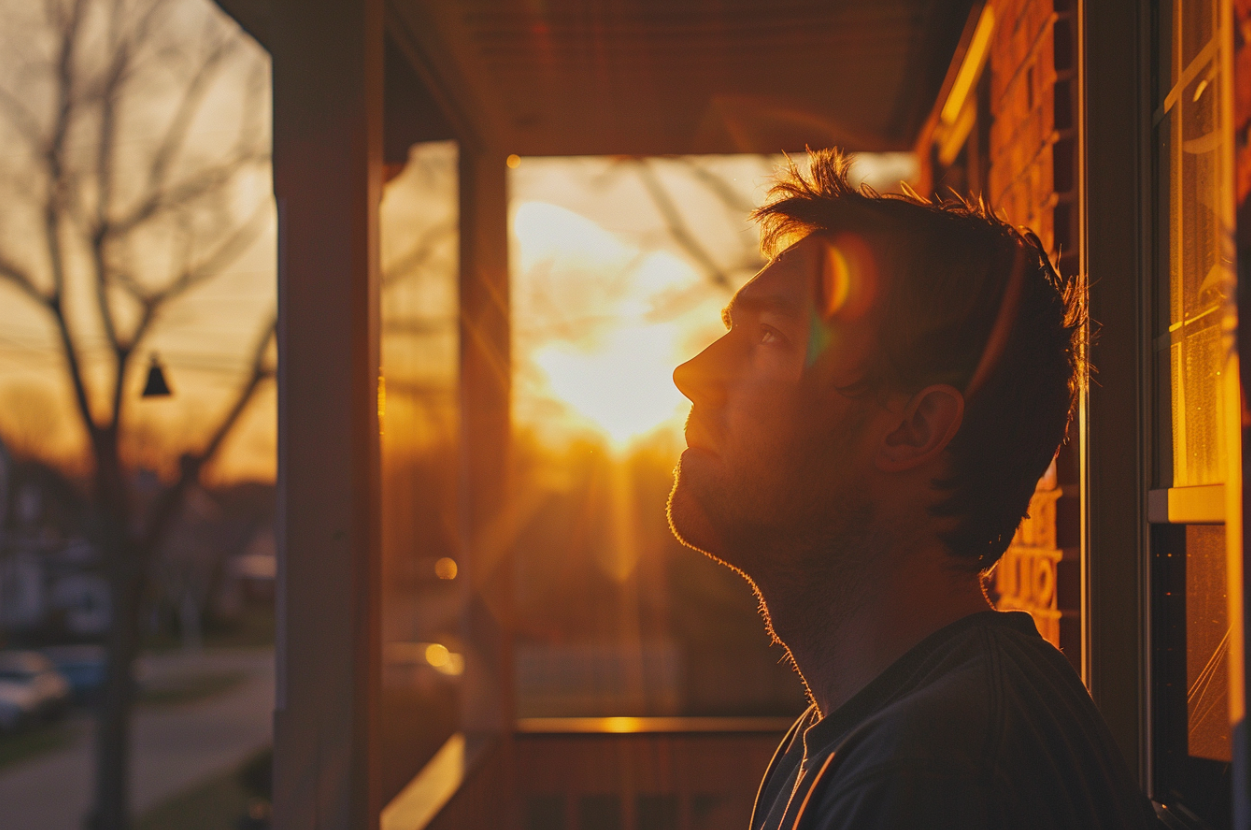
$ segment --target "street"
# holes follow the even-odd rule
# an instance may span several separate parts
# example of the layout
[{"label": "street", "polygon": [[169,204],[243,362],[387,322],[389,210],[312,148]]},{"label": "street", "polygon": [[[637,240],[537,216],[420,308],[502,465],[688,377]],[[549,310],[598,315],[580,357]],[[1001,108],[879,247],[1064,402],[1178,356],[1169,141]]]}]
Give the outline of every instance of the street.
[{"label": "street", "polygon": [[[159,803],[205,780],[229,770],[272,741],[272,714],[274,690],[273,652],[250,649],[160,654],[145,657],[140,672],[144,683],[155,686],[186,676],[243,673],[246,677],[233,687],[205,699],[186,703],[139,707],[133,734],[132,813],[136,818]],[[4,830],[81,830],[90,803],[93,778],[91,724],[84,716],[75,716],[69,727],[77,733],[72,746],[0,769],[0,827]]]}]

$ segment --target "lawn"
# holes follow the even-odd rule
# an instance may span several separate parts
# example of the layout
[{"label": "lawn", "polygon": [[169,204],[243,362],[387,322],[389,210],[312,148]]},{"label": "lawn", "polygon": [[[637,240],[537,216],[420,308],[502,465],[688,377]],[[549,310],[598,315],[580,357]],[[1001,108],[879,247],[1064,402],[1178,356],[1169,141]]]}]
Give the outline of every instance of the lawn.
[{"label": "lawn", "polygon": [[69,746],[76,740],[80,730],[79,725],[63,721],[36,725],[11,734],[0,735],[0,768]]},{"label": "lawn", "polygon": [[236,830],[245,824],[240,821],[249,813],[255,818],[251,826],[258,829],[267,827],[268,802],[258,791],[257,770],[269,764],[270,750],[265,749],[246,761],[238,768],[190,788],[152,809],[135,823],[135,830]]},{"label": "lawn", "polygon": [[247,671],[233,670],[235,671],[197,672],[164,679],[158,683],[145,684],[140,691],[139,700],[140,704],[150,706],[172,706],[189,704],[218,695],[236,687],[248,678]]}]

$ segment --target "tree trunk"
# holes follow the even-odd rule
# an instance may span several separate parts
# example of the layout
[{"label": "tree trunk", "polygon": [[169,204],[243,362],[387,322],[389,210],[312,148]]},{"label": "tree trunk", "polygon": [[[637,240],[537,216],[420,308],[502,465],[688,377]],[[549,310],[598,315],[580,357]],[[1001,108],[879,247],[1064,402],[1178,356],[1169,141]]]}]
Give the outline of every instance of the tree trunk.
[{"label": "tree trunk", "polygon": [[135,702],[134,664],[140,651],[141,635],[140,616],[144,582],[137,552],[124,543],[109,553],[114,559],[110,577],[113,600],[113,622],[107,639],[107,669],[103,693],[97,713],[95,753],[96,757],[95,808],[88,825],[95,830],[128,830],[130,819],[130,728]]},{"label": "tree trunk", "polygon": [[112,621],[106,642],[107,663],[103,693],[98,705],[95,748],[96,760],[95,804],[87,825],[94,830],[128,830],[130,823],[130,729],[135,699],[134,664],[141,647],[141,611],[146,575],[146,550],[132,535],[130,506],[118,450],[116,427],[95,430],[95,498],[99,521],[97,529],[111,589]]}]

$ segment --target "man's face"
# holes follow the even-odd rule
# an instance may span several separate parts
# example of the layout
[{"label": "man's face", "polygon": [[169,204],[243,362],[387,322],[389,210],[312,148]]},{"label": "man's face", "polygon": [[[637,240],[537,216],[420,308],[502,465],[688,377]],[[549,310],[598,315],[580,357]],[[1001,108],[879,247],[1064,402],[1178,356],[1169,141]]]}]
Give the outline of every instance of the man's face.
[{"label": "man's face", "polygon": [[871,398],[858,399],[838,390],[860,380],[875,338],[871,310],[876,280],[866,247],[855,240],[810,236],[786,249],[739,291],[724,314],[728,333],[674,372],[675,384],[694,404],[686,425],[687,450],[681,455],[670,500],[670,524],[680,540],[756,577],[766,558],[798,541],[822,546],[848,534],[872,512],[862,481],[871,464],[871,441],[866,426],[877,409]]}]

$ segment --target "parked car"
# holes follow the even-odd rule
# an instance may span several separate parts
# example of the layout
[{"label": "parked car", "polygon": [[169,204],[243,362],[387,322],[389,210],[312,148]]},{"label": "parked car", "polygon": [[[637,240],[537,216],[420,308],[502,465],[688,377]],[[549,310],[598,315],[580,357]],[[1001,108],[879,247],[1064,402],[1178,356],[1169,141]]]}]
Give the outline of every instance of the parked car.
[{"label": "parked car", "polygon": [[48,658],[59,672],[68,680],[72,699],[77,704],[89,704],[95,702],[104,683],[107,664],[106,652],[103,646],[84,644],[47,647],[41,653]]},{"label": "parked car", "polygon": [[6,650],[0,652],[0,730],[11,731],[27,724],[58,716],[64,711],[70,699],[70,684],[47,657],[32,651]]}]

